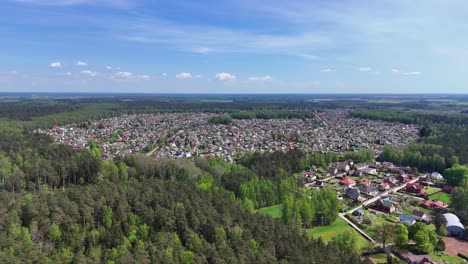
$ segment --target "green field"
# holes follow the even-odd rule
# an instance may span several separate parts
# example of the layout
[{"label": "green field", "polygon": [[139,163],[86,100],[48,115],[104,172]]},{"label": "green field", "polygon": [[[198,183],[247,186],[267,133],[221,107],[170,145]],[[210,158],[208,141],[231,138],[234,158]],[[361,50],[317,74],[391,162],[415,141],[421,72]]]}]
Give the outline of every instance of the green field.
[{"label": "green field", "polygon": [[436,252],[432,252],[434,253],[430,253],[430,257],[435,261],[440,262],[440,261],[444,261],[447,263],[455,263],[453,264],[460,263],[466,263],[462,258],[455,256],[451,256],[444,253]]},{"label": "green field", "polygon": [[435,193],[440,191],[442,189],[434,187],[427,186],[425,187],[424,188],[424,192],[428,194],[429,195],[431,195]]},{"label": "green field", "polygon": [[307,230],[307,233],[311,236],[315,238],[321,237],[325,242],[330,241],[334,236],[338,234],[348,230],[353,232],[357,235],[359,248],[362,250],[367,248],[371,248],[373,247],[372,243],[371,243],[356,231],[352,227],[347,224],[347,222],[340,218],[339,218],[330,225],[326,226],[317,227]]},{"label": "green field", "polygon": [[443,192],[440,192],[433,195],[429,196],[429,199],[432,200],[438,200],[444,202],[446,204],[450,204],[451,202],[451,195],[447,193]]},{"label": "green field", "polygon": [[274,218],[280,218],[282,215],[282,211],[283,205],[281,204],[277,205],[275,205],[268,207],[261,208],[256,211],[263,214],[267,214],[273,217]]}]

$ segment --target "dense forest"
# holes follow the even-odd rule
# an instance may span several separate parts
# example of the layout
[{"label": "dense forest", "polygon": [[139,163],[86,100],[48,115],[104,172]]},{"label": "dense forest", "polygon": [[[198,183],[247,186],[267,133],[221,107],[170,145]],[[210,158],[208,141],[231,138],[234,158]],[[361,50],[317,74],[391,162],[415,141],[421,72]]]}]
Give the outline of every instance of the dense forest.
[{"label": "dense forest", "polygon": [[[129,156],[108,161],[101,161],[99,148],[92,144],[90,149],[76,150],[66,146],[54,144],[49,137],[11,128],[1,130],[0,172],[2,187],[0,194],[0,237],[0,262],[5,263],[277,263],[358,263],[357,255],[339,251],[334,244],[312,239],[305,235],[296,221],[280,220],[254,213],[253,201],[260,203],[263,198],[252,196],[250,189],[262,181],[275,189],[271,203],[281,200],[299,201],[302,196],[290,193],[289,186],[297,189],[297,183],[288,174],[301,169],[298,164],[289,164],[294,159],[300,157],[303,153],[275,154],[271,157],[258,156],[250,159],[249,167],[212,160],[201,159],[196,161],[155,160],[144,156]],[[275,170],[262,173],[261,164],[268,159],[276,159],[279,163]],[[322,216],[307,214],[304,225],[308,226],[321,224],[314,218]]]}]

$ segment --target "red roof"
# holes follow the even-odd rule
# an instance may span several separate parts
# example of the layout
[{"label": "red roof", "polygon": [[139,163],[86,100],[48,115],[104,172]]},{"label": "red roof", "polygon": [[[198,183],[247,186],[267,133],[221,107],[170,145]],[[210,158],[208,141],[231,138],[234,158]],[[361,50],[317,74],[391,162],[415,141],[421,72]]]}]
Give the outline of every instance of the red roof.
[{"label": "red roof", "polygon": [[345,185],[349,185],[357,183],[352,179],[347,177],[340,181],[341,184]]},{"label": "red roof", "polygon": [[443,209],[448,207],[449,206],[440,201],[432,200],[425,200],[420,202],[420,205],[427,207]]},{"label": "red roof", "polygon": [[410,188],[414,188],[418,190],[423,190],[424,188],[424,186],[417,184],[407,183],[406,188],[408,189]]}]

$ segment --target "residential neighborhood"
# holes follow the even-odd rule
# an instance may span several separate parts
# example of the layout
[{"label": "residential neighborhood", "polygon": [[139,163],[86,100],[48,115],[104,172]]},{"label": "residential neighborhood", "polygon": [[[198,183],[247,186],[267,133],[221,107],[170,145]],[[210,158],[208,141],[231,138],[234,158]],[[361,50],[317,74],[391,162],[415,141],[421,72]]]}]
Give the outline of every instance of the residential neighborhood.
[{"label": "residential neighborhood", "polygon": [[[208,119],[221,115],[213,113],[170,113],[127,115],[88,122],[58,126],[48,129],[40,129],[36,131],[53,136],[57,142],[79,148],[88,146],[90,141],[97,141],[101,147],[104,158],[110,158],[121,155],[148,153],[156,157],[169,157],[182,158],[196,156],[220,157],[232,163],[235,156],[250,151],[268,151],[285,150],[298,148],[306,152],[341,152],[360,149],[371,149],[377,156],[382,150],[384,144],[391,144],[395,146],[403,146],[417,139],[418,135],[418,129],[417,125],[398,124],[381,121],[367,120],[349,117],[346,111],[338,110],[316,113],[315,118],[305,119],[257,119],[233,120],[232,124],[226,125],[211,124]],[[372,175],[376,173],[373,168],[365,168],[362,173]],[[349,170],[348,163],[336,169],[342,171]]]}]

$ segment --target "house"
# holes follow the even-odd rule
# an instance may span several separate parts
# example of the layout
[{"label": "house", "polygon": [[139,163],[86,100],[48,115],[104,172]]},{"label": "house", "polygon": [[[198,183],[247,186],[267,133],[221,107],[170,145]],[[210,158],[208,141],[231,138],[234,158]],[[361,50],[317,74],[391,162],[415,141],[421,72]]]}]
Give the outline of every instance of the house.
[{"label": "house", "polygon": [[307,182],[309,183],[314,181],[317,178],[315,174],[310,172],[304,172],[304,176],[306,181]]},{"label": "house", "polygon": [[448,208],[448,205],[447,205],[440,201],[434,200],[424,200],[419,203],[420,207],[421,206],[428,209],[435,209],[440,210]]},{"label": "house", "polygon": [[338,169],[334,167],[332,167],[328,169],[326,175],[330,176],[334,176],[338,173]]},{"label": "house", "polygon": [[359,209],[352,212],[353,217],[354,216],[363,216],[364,214],[364,213],[363,209]]},{"label": "house", "polygon": [[383,191],[389,190],[390,188],[390,187],[389,183],[385,182],[382,182],[380,185],[379,183],[378,190]]},{"label": "house", "polygon": [[366,186],[362,188],[361,188],[360,192],[363,194],[370,196],[374,196],[378,194],[378,190],[373,186],[371,185],[367,185],[369,186]]},{"label": "house", "polygon": [[344,179],[340,181],[340,184],[350,188],[351,187],[355,186],[356,185],[356,181],[348,177],[345,177]]},{"label": "house", "polygon": [[319,180],[317,180],[314,185],[314,187],[319,188],[325,187],[324,186],[324,182]]},{"label": "house", "polygon": [[407,222],[408,223],[411,225],[412,225],[417,222],[416,221],[413,217],[403,214],[399,217],[401,223]]},{"label": "house", "polygon": [[337,169],[342,172],[348,172],[350,170],[350,166],[349,166],[348,162],[342,162],[338,164]]},{"label": "house", "polygon": [[362,180],[360,183],[362,186],[369,186],[371,184],[371,180],[367,179]]},{"label": "house", "polygon": [[383,181],[387,183],[388,183],[391,188],[395,187],[396,185],[397,187],[398,180],[394,177],[385,177],[387,178]]},{"label": "house", "polygon": [[429,255],[426,254],[422,255],[416,255],[406,250],[402,249],[393,249],[392,252],[393,252],[407,263],[410,264],[435,264],[438,262],[434,262]]},{"label": "house", "polygon": [[427,216],[424,212],[417,210],[413,210],[412,213],[412,218],[413,216],[416,220],[421,221],[427,221]]},{"label": "house", "polygon": [[359,169],[356,169],[353,173],[352,175],[354,176],[358,176],[359,177],[363,176],[363,171]]},{"label": "house", "polygon": [[430,178],[426,175],[424,176],[419,177],[418,182],[422,184],[423,185],[428,186],[430,182],[429,179]]},{"label": "house", "polygon": [[377,170],[375,168],[371,168],[370,167],[362,169],[363,174],[372,175],[377,175]]},{"label": "house", "polygon": [[443,176],[441,174],[437,172],[434,172],[430,174],[430,178],[436,180],[443,180]]},{"label": "house", "polygon": [[385,161],[381,163],[383,164],[381,165],[385,168],[386,168],[390,169],[395,167],[395,166],[394,164],[390,162]]},{"label": "house", "polygon": [[409,177],[405,174],[401,175],[400,175],[396,177],[397,180],[402,183],[405,183],[409,181]]},{"label": "house", "polygon": [[392,201],[388,198],[381,198],[377,203],[377,207],[378,209],[387,213],[393,213],[396,209],[396,208],[393,201]]},{"label": "house", "polygon": [[360,191],[358,189],[354,188],[350,188],[346,191],[346,195],[351,199],[355,201],[359,200],[360,195]]},{"label": "house", "polygon": [[423,193],[424,188],[423,186],[419,184],[407,183],[405,187],[407,192],[410,193],[414,194],[418,194],[419,195]]},{"label": "house", "polygon": [[446,227],[447,231],[447,235],[450,236],[461,238],[463,238],[465,230],[465,229],[459,218],[455,215],[451,213],[447,213],[443,214],[447,222]]}]

